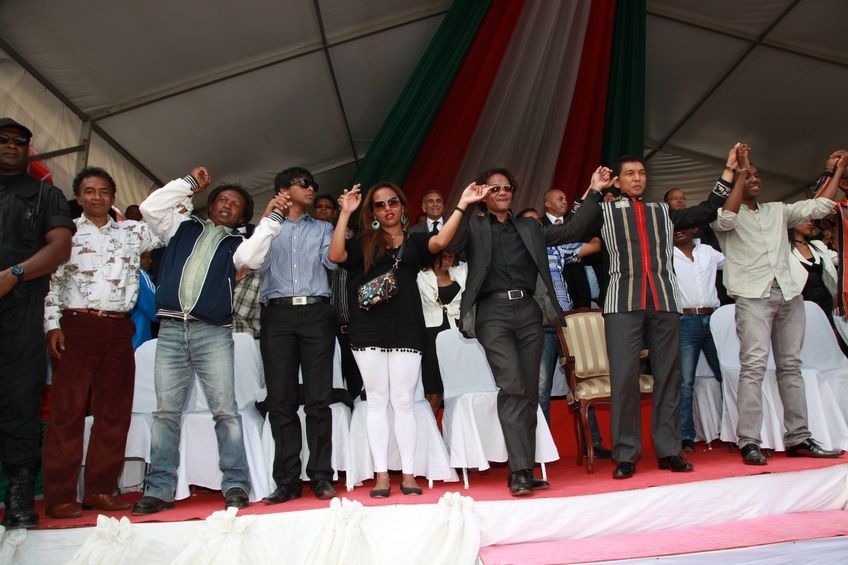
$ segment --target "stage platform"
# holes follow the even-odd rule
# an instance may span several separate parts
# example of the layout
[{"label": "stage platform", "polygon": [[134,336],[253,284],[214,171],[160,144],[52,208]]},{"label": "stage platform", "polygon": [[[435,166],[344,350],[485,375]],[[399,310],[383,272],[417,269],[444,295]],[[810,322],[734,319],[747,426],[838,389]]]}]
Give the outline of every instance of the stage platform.
[{"label": "stage platform", "polygon": [[[694,473],[677,474],[657,469],[654,459],[643,457],[632,480],[613,481],[611,461],[600,461],[591,476],[570,456],[547,466],[552,488],[525,499],[511,499],[506,488],[506,467],[471,474],[471,489],[462,489],[461,483],[439,484],[419,497],[402,497],[396,483],[391,498],[377,501],[368,497],[369,483],[351,492],[338,491],[345,501],[317,502],[306,488],[301,499],[274,506],[255,504],[237,514],[223,512],[221,493],[202,492],[155,516],[118,520],[118,513],[100,517],[92,511],[75,520],[44,520],[41,530],[7,533],[0,548],[0,563],[68,563],[76,553],[79,563],[403,563],[473,563],[479,559],[483,564],[596,562],[667,555],[711,555],[705,552],[743,547],[832,538],[826,547],[848,556],[848,538],[836,538],[848,533],[848,460],[791,459],[778,452],[765,468],[742,465],[739,455],[718,444],[708,451],[701,443],[689,459],[697,466]],[[132,502],[138,495],[125,495]]]}]

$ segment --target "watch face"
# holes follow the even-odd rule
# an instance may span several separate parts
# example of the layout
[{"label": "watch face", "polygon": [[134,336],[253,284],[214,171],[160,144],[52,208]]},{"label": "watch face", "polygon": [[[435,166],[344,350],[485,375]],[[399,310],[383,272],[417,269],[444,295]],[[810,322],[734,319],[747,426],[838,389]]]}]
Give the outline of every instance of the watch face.
[{"label": "watch face", "polygon": [[20,277],[24,274],[24,272],[23,268],[19,265],[14,265],[10,267],[10,270],[15,276]]}]

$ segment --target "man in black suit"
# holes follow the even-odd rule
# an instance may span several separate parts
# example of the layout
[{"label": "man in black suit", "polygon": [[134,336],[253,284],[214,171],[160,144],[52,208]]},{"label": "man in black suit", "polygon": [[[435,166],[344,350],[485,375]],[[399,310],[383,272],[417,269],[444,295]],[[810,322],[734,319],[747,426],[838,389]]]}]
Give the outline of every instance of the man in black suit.
[{"label": "man in black suit", "polygon": [[[553,288],[545,246],[581,241],[594,215],[580,211],[560,225],[542,226],[532,219],[516,217],[510,213],[510,205],[517,186],[512,173],[508,169],[496,168],[481,173],[475,182],[492,187],[485,199],[487,213],[481,217],[467,213],[450,249],[454,253],[465,251],[470,268],[461,304],[461,329],[468,336],[477,337],[484,348],[498,388],[498,413],[509,457],[509,489],[513,496],[530,495],[534,489],[547,488],[547,482],[534,479],[532,469],[535,464],[535,433],[538,407],[539,371],[543,345],[542,312],[533,296],[539,276],[544,283],[547,296],[560,317],[562,313]],[[601,196],[593,190],[586,200],[598,202]],[[592,180],[600,179],[600,167]]]},{"label": "man in black suit", "polygon": [[445,207],[443,197],[439,191],[435,189],[431,189],[423,194],[421,208],[423,215],[417,223],[409,229],[409,233],[438,233],[444,226],[445,221],[443,216]]}]

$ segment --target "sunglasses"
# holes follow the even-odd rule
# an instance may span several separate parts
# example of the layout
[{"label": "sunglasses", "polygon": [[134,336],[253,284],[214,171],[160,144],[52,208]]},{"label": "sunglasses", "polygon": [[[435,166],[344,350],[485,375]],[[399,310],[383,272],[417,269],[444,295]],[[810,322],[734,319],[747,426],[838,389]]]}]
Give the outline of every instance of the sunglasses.
[{"label": "sunglasses", "polygon": [[400,206],[400,201],[398,197],[392,197],[387,200],[383,200],[373,201],[373,208],[376,210],[380,210],[386,208],[387,206],[390,208],[395,208]]},{"label": "sunglasses", "polygon": [[515,191],[515,187],[509,184],[505,185],[499,185],[491,185],[490,192],[496,194],[502,190],[508,193],[511,193]]},{"label": "sunglasses", "polygon": [[0,134],[0,145],[6,145],[10,140],[14,142],[15,145],[20,146],[28,146],[30,142],[29,138],[22,136],[10,136],[6,134]]},{"label": "sunglasses", "polygon": [[296,185],[304,189],[311,188],[315,191],[319,190],[319,185],[315,181],[309,180],[305,178],[301,178],[292,180],[290,186],[294,186]]}]

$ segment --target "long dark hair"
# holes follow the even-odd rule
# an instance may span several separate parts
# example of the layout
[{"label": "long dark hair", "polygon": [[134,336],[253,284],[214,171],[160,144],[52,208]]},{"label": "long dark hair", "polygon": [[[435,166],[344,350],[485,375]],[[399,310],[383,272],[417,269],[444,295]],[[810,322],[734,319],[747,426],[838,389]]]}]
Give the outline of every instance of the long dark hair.
[{"label": "long dark hair", "polygon": [[361,244],[363,252],[364,268],[365,272],[369,271],[375,262],[376,258],[384,254],[391,243],[390,238],[382,228],[374,230],[372,224],[375,218],[373,208],[374,195],[377,190],[387,188],[394,191],[401,203],[401,213],[405,214],[409,209],[407,200],[405,195],[399,186],[391,182],[383,181],[371,186],[363,199],[360,217]]}]

